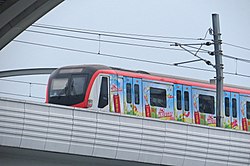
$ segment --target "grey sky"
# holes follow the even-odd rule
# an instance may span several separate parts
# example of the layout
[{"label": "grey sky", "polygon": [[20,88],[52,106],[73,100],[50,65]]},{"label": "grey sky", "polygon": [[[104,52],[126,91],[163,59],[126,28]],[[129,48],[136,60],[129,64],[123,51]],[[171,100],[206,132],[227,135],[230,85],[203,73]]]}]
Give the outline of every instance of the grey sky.
[{"label": "grey sky", "polygon": [[[220,17],[220,24],[223,41],[229,43],[245,47],[250,48],[250,36],[249,32],[250,26],[250,12],[249,8],[250,4],[250,0],[212,0],[208,1],[202,0],[133,0],[128,1],[116,0],[91,0],[87,1],[79,0],[67,0],[35,23],[44,24],[84,29],[140,34],[167,36],[199,38],[204,37],[208,28],[212,26],[212,13],[218,13]],[[0,70],[6,70],[22,68],[47,67],[58,67],[67,65],[93,63],[130,69],[143,70],[205,80],[215,77],[215,73],[180,68],[154,64],[111,58],[90,54],[61,50],[24,44],[15,42],[12,42],[0,52]],[[100,47],[101,53],[168,63],[172,64],[178,62],[195,59],[192,55],[187,52],[120,45],[101,42]],[[28,32],[24,32],[15,39],[26,41],[96,52],[99,52],[99,43],[91,41],[73,39],[51,36]],[[225,71],[232,72],[236,72],[250,76],[249,68],[250,64],[242,62],[237,62],[237,71],[235,60],[223,58],[223,62],[225,65]],[[224,44],[222,47],[224,54],[247,59],[250,59],[250,51],[236,48]],[[250,78],[229,75],[225,75],[225,83],[250,87]],[[169,44],[162,44],[150,42],[144,42],[101,36],[101,39],[106,40],[135,43],[165,47],[169,47]],[[28,29],[57,33],[62,33],[66,35],[75,35],[83,37],[90,37],[94,39],[98,39],[97,35],[84,35],[48,30],[31,27]],[[40,77],[18,77],[13,79],[33,81],[46,83],[47,77],[38,76]],[[188,65],[189,66],[213,70],[213,68],[202,62],[196,62]],[[168,39],[159,39],[169,41],[185,43],[199,43],[203,41]],[[214,62],[214,58],[206,54],[198,54],[201,56]],[[203,46],[204,49],[213,50],[213,46],[207,47]],[[206,38],[210,39],[213,37],[209,34]],[[43,96],[43,89],[38,92]],[[0,91],[7,87],[1,86]]]}]

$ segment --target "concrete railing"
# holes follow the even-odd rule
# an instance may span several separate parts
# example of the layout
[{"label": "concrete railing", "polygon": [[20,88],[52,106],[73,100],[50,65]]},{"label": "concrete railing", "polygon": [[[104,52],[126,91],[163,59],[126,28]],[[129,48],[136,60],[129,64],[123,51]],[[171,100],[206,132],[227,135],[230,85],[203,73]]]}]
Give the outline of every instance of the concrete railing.
[{"label": "concrete railing", "polygon": [[131,161],[165,165],[191,166],[198,165],[210,166],[219,165],[226,165],[250,166],[250,132],[238,131],[183,123],[123,115],[111,113],[80,109],[68,107],[29,102],[0,98],[0,145],[22,148],[81,155]]}]

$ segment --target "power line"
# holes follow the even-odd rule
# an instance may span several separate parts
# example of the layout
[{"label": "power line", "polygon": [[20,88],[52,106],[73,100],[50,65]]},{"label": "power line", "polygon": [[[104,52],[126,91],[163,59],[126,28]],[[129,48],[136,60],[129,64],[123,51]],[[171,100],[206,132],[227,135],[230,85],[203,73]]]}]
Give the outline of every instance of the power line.
[{"label": "power line", "polygon": [[[37,33],[46,35],[50,35],[54,36],[70,38],[74,39],[85,40],[93,41],[98,42],[103,42],[116,44],[125,45],[140,47],[150,48],[159,49],[173,50],[178,51],[186,51],[182,49],[170,48],[158,46],[148,45],[142,44],[130,43],[124,42],[120,42],[109,40],[94,39],[90,38],[76,36],[60,34],[56,33],[45,32],[41,31],[31,30],[24,30],[27,32],[33,33]],[[245,62],[246,63],[250,63],[250,61],[249,59],[239,58],[229,55],[223,54],[222,56],[226,58],[233,59],[239,61]],[[200,50],[201,50],[200,53],[209,53],[209,55],[212,51],[205,49],[200,48],[200,49],[191,45],[187,44],[181,44],[193,49]],[[196,52],[195,50],[191,50],[191,52]],[[202,43],[200,44],[206,45],[206,43]]]},{"label": "power line", "polygon": [[[194,67],[187,66],[181,65],[176,66],[176,65],[168,63],[152,61],[148,60],[135,58],[127,57],[120,56],[111,54],[98,53],[89,51],[76,49],[63,47],[50,45],[38,43],[25,41],[19,40],[12,40],[15,42],[32,45],[44,47],[48,48],[59,49],[67,51],[77,52],[82,53],[90,54],[100,56],[108,57],[112,58],[123,59],[133,61],[148,63],[160,65],[162,65],[176,67],[189,69],[202,71],[209,72],[215,72],[215,70],[206,69]],[[229,72],[224,72],[224,74],[233,75],[250,78],[250,76],[242,74]]]},{"label": "power line", "polygon": [[221,43],[227,45],[237,48],[242,49],[249,51],[250,51],[250,48],[240,46],[233,44],[228,43],[226,42]]},{"label": "power line", "polygon": [[212,40],[210,39],[195,38],[187,37],[180,37],[170,36],[154,35],[137,34],[133,33],[128,33],[114,32],[110,31],[94,30],[86,29],[74,28],[70,27],[60,26],[45,24],[34,24],[30,26],[42,28],[58,28],[66,30],[73,30],[85,32],[92,32],[100,34],[100,33],[111,34],[119,35],[132,36],[143,37],[156,38],[169,39],[186,40]]},{"label": "power line", "polygon": [[239,58],[235,57],[230,55],[222,54],[223,57],[236,60],[237,61],[241,61],[246,63],[250,63],[250,60],[249,59]]},{"label": "power line", "polygon": [[146,41],[151,42],[168,43],[175,43],[171,41],[162,40],[150,39],[146,38],[132,37],[128,36],[116,35],[101,33],[91,32],[79,30],[68,29],[55,27],[40,26],[36,25],[32,25],[33,27],[37,27],[46,29],[50,29],[54,30],[63,31],[71,32],[80,33],[94,35],[98,35],[98,36],[100,35],[109,37],[120,38],[135,40]]},{"label": "power line", "polygon": [[[50,48],[59,49],[63,50],[76,52],[83,53],[92,54],[100,56],[115,58],[128,60],[135,61],[143,62],[148,63],[164,65],[178,67],[186,68],[193,69],[191,68],[193,67],[183,66],[176,66],[173,64],[161,62],[157,62],[143,59],[134,58],[126,57],[110,54],[99,53],[83,50],[76,49],[63,47],[50,45],[38,43],[25,41],[19,40],[13,40],[14,42],[18,42],[20,43],[33,45],[45,47]],[[192,68],[197,70],[198,70],[214,72],[214,70],[209,70],[200,68]]]},{"label": "power line", "polygon": [[[154,42],[168,43],[172,44],[177,42],[172,41],[158,40],[149,39],[145,38],[141,38],[128,37],[126,36],[130,36],[146,37],[153,38],[166,38],[170,39],[187,40],[203,40],[212,41],[212,39],[206,39],[206,37],[209,31],[209,28],[204,38],[197,38],[179,37],[175,37],[151,35],[146,35],[127,33],[112,32],[106,31],[101,31],[87,29],[73,28],[69,27],[52,25],[44,24],[35,24],[31,26],[33,27],[42,28],[63,31],[74,32],[79,33],[83,33],[95,35],[100,35],[112,37],[123,38],[135,40],[140,40]],[[144,45],[127,43],[125,42],[105,41],[104,40],[101,42],[108,42],[117,44],[121,44],[137,46],[153,48],[166,49],[172,49],[170,48],[156,46]],[[223,56],[232,59],[249,63],[250,60],[242,58],[239,58],[227,55],[221,55]],[[225,42],[221,43],[227,45],[246,50],[250,51],[250,48],[248,48]],[[199,50],[204,51],[200,53],[212,53],[210,50],[202,49]],[[189,45],[187,46],[194,49],[198,49],[198,48]],[[182,49],[176,49],[179,51]],[[116,34],[114,35],[109,35],[111,34]],[[119,36],[121,35],[126,35],[124,36]],[[28,31],[32,31],[30,30],[25,30]]]},{"label": "power line", "polygon": [[[102,42],[116,44],[125,45],[141,47],[152,48],[159,49],[163,49],[179,51],[183,51],[182,49],[170,48],[158,46],[149,45],[133,43],[124,42],[120,42],[109,40],[95,39],[83,37],[68,35],[61,34],[55,33],[45,32],[41,31],[29,30],[25,30],[26,32],[37,33],[46,35],[50,35],[54,36],[70,38],[74,39],[85,40],[93,41],[98,42]],[[193,49],[192,51],[194,51]],[[204,51],[203,53],[205,53]]]}]

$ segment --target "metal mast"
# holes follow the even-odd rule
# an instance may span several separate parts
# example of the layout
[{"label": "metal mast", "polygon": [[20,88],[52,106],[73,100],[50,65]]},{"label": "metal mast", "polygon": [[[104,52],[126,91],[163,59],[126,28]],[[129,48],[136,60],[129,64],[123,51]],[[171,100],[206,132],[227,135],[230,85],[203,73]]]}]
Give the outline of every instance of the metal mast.
[{"label": "metal mast", "polygon": [[215,57],[216,81],[216,126],[218,127],[222,127],[222,122],[223,122],[222,118],[223,104],[223,95],[224,97],[223,90],[223,73],[222,54],[221,45],[222,43],[220,29],[219,19],[219,15],[217,14],[212,14],[213,31],[214,43],[214,53]]}]

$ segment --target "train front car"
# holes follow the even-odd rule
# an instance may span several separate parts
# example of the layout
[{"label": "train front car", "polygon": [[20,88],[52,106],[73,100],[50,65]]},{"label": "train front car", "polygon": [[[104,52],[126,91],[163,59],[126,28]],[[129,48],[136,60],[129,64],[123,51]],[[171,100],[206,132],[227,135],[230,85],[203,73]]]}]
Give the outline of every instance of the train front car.
[{"label": "train front car", "polygon": [[102,66],[88,65],[84,65],[80,66],[73,66],[60,68],[54,71],[50,76],[47,89],[46,100],[47,103],[71,106],[83,108],[87,108],[89,103],[88,104],[88,100],[86,96],[88,96],[87,91],[91,86],[90,82],[93,75],[100,68],[104,69],[103,68]]}]

